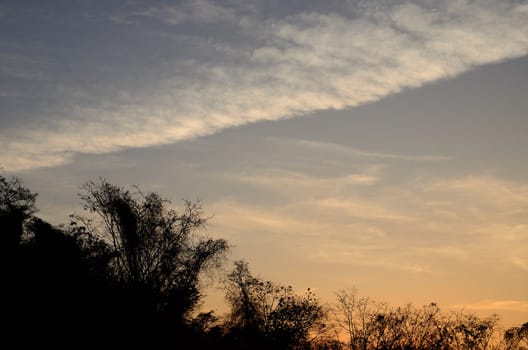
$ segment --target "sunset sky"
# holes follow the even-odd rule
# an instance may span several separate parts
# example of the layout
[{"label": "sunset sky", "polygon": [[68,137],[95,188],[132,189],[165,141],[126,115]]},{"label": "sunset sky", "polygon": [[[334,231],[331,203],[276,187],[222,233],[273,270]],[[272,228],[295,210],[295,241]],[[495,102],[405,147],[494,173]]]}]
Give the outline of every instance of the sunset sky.
[{"label": "sunset sky", "polygon": [[[507,326],[528,321],[528,6],[527,0],[429,0],[425,1],[351,0],[285,0],[93,1],[85,0],[39,1],[0,1],[0,166],[4,174],[19,176],[38,197],[39,216],[55,224],[66,223],[71,212],[82,212],[77,194],[83,181],[103,177],[115,185],[138,185],[145,191],[157,191],[179,207],[181,198],[201,199],[207,213],[213,216],[208,225],[208,234],[228,239],[233,246],[230,260],[245,258],[256,275],[303,290],[310,286],[323,301],[332,303],[334,291],[356,286],[360,294],[396,305],[436,301],[443,310],[461,309],[486,315],[498,312]],[[221,309],[221,297],[212,289],[208,306]]]}]

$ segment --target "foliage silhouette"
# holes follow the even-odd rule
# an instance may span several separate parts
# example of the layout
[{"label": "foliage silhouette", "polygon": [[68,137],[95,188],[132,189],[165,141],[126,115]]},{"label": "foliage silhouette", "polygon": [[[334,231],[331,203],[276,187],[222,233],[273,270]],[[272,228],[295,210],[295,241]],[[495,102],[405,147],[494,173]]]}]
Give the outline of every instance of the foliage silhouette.
[{"label": "foliage silhouette", "polygon": [[[418,308],[408,305],[404,307],[391,308],[386,304],[378,304],[367,298],[358,297],[357,290],[347,291],[340,291],[337,295],[337,303],[334,309],[333,316],[337,333],[344,333],[347,337],[347,341],[349,349],[378,349],[388,350],[439,349],[478,350],[507,348],[506,343],[497,338],[498,328],[498,318],[495,314],[485,319],[469,313],[453,312],[446,314],[442,313],[439,307],[434,303]],[[512,330],[512,339],[516,337],[516,330]]]},{"label": "foliage silhouette", "polygon": [[14,339],[20,347],[29,339],[28,333],[42,342],[47,339],[57,344],[62,334],[81,335],[89,328],[81,326],[87,324],[107,308],[99,302],[107,299],[99,296],[107,293],[95,293],[102,290],[96,282],[96,278],[89,270],[82,257],[82,252],[75,239],[60,228],[54,227],[33,215],[37,210],[35,206],[36,195],[24,187],[19,180],[15,178],[8,180],[0,176],[0,202],[1,264],[2,287],[1,310],[2,340],[9,345],[9,339]]},{"label": "foliage silhouette", "polygon": [[519,327],[513,327],[506,330],[504,334],[505,348],[506,350],[521,349],[528,349],[528,321]]},{"label": "foliage silhouette", "polygon": [[120,345],[138,338],[162,341],[178,333],[181,341],[194,330],[188,325],[190,313],[197,305],[201,297],[200,274],[219,266],[228,250],[227,241],[209,239],[197,232],[206,222],[199,203],[185,202],[185,210],[180,214],[167,208],[168,202],[155,193],[144,195],[138,190],[133,193],[102,181],[99,185],[89,181],[81,195],[86,208],[99,217],[100,221],[76,215],[68,227],[55,227],[34,216],[36,195],[23,187],[18,179],[8,180],[1,176],[0,198],[2,246],[2,272],[3,279],[2,318],[8,326],[6,333],[23,330],[49,335],[55,334],[55,329],[84,338],[95,323],[101,329],[113,330],[103,337],[119,339]]},{"label": "foliage silhouette", "polygon": [[210,269],[219,267],[229,248],[227,242],[222,239],[211,239],[199,234],[198,230],[204,227],[206,221],[200,203],[185,202],[184,210],[180,213],[168,208],[170,202],[155,193],[144,194],[137,188],[133,191],[118,187],[103,180],[99,183],[91,182],[86,183],[80,196],[84,209],[93,214],[91,218],[76,216],[83,226],[74,221],[72,225],[87,246],[98,250],[107,262],[106,273],[112,283],[130,294],[131,309],[140,308],[139,316],[144,313],[162,315],[165,323],[170,322],[177,327],[182,326],[186,318],[196,307],[202,295],[199,284],[201,274]]},{"label": "foliage silhouette", "polygon": [[24,223],[36,212],[35,201],[37,195],[31,192],[22,185],[21,181],[17,178],[8,179],[0,174],[0,245],[3,249],[2,254],[7,254],[17,247],[22,238]]},{"label": "foliage silhouette", "polygon": [[303,296],[296,295],[291,286],[282,286],[269,281],[264,281],[251,275],[247,263],[243,261],[236,261],[233,270],[228,276],[226,284],[226,297],[231,306],[231,313],[228,323],[228,328],[231,334],[242,339],[242,343],[246,343],[247,348],[257,348],[262,347],[280,349],[295,349],[309,342],[309,337],[312,332],[318,331],[317,327],[325,326],[320,322],[324,317],[324,312],[318,301],[310,290]]},{"label": "foliage silhouette", "polygon": [[223,319],[211,311],[194,314],[202,296],[200,279],[204,272],[220,267],[229,249],[226,240],[208,238],[200,232],[207,220],[199,203],[185,201],[182,213],[171,210],[169,202],[155,193],[144,194],[137,188],[130,190],[112,185],[103,180],[98,183],[88,182],[80,195],[86,215],[72,215],[70,225],[55,227],[35,216],[37,195],[28,190],[17,178],[8,179],[0,175],[0,273],[3,293],[0,298],[0,330],[2,345],[15,341],[21,347],[30,339],[38,339],[39,345],[48,344],[76,347],[82,341],[84,346],[114,345],[121,347],[145,344],[152,348],[170,345],[185,349],[257,349],[338,350],[344,349],[379,350],[451,349],[462,350],[519,350],[528,348],[528,323],[508,329],[499,336],[498,317],[481,318],[469,313],[457,312],[443,313],[434,302],[417,309],[411,305],[395,308],[359,296],[356,290],[337,292],[337,302],[329,314],[309,289],[303,296],[294,293],[293,288],[260,279],[252,275],[245,261],[236,261],[223,286],[231,309]]}]

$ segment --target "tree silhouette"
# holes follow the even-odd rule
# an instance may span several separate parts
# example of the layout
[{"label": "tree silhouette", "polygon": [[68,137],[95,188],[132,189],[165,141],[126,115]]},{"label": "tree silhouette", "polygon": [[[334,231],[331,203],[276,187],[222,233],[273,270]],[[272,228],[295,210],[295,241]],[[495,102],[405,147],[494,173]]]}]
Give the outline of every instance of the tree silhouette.
[{"label": "tree silhouette", "polygon": [[185,201],[183,210],[178,212],[170,208],[170,202],[155,193],[144,194],[137,188],[129,190],[112,185],[103,180],[99,183],[88,182],[80,195],[86,215],[73,215],[69,226],[54,226],[35,216],[35,195],[16,178],[8,179],[0,175],[0,272],[2,287],[0,298],[0,342],[6,347],[16,340],[18,345],[30,338],[38,339],[40,344],[63,344],[75,348],[80,340],[99,346],[103,344],[125,347],[148,341],[150,347],[157,348],[171,341],[177,346],[195,349],[256,349],[337,350],[343,349],[378,350],[416,350],[420,349],[457,350],[519,350],[528,348],[528,323],[507,329],[499,338],[498,316],[482,318],[470,313],[460,312],[443,313],[434,302],[417,309],[411,305],[396,307],[359,297],[356,290],[338,292],[331,320],[310,289],[303,295],[296,294],[291,286],[285,286],[253,276],[246,262],[236,261],[224,284],[227,300],[231,306],[231,312],[222,323],[211,310],[192,317],[202,296],[200,278],[202,274],[220,266],[228,250],[226,240],[208,238],[201,231],[207,220],[199,203]]},{"label": "tree silhouette", "polygon": [[[73,222],[73,226],[88,247],[95,243],[104,254],[109,253],[106,266],[106,273],[117,288],[123,289],[129,300],[128,308],[143,318],[145,314],[162,316],[165,323],[169,322],[176,326],[181,326],[188,315],[197,305],[201,296],[199,284],[201,274],[209,269],[219,267],[228,249],[226,240],[206,238],[198,232],[206,222],[200,203],[185,202],[184,210],[180,213],[168,208],[170,202],[155,193],[144,194],[137,187],[132,191],[111,184],[103,180],[99,183],[91,182],[86,183],[80,196],[84,209],[92,213],[91,217],[75,216],[81,223]],[[101,242],[106,243],[107,249],[101,249]]]},{"label": "tree silhouette", "polygon": [[37,195],[31,192],[22,185],[21,181],[17,178],[8,179],[0,174],[0,247],[2,247],[2,255],[11,254],[21,241],[24,223],[36,212],[35,201]]},{"label": "tree silhouette", "polygon": [[336,293],[337,302],[333,310],[333,316],[335,324],[337,328],[337,334],[345,332],[350,348],[354,350],[367,350],[369,335],[369,328],[367,326],[372,313],[376,306],[369,298],[359,296],[355,288],[349,291],[342,290]]},{"label": "tree silhouette", "polygon": [[324,316],[322,308],[313,294],[309,289],[304,296],[295,295],[291,286],[282,286],[269,281],[264,281],[251,275],[246,262],[237,261],[233,270],[228,276],[226,287],[226,297],[232,308],[228,326],[231,332],[235,337],[239,337],[239,345],[242,344],[242,348],[259,348],[292,349],[297,348],[308,342],[310,333],[314,331],[318,331],[317,326],[323,326],[320,322]]},{"label": "tree silhouette", "polygon": [[505,348],[506,350],[523,349],[528,349],[528,321],[519,327],[513,327],[506,330],[504,334]]},{"label": "tree silhouette", "polygon": [[[337,295],[337,304],[334,309],[334,322],[337,328],[337,333],[346,333],[348,340],[348,348],[353,349],[405,350],[432,349],[482,350],[489,349],[501,349],[505,346],[498,341],[497,332],[498,317],[494,315],[487,318],[481,318],[473,314],[460,312],[442,313],[436,303],[431,303],[420,308],[416,308],[411,305],[393,308],[383,303],[376,303],[366,298],[360,298],[354,288],[350,291],[340,291]],[[517,333],[516,327],[507,338],[516,346]]]},{"label": "tree silhouette", "polygon": [[62,228],[55,227],[33,215],[37,210],[35,204],[36,194],[32,193],[16,178],[8,180],[0,175],[0,233],[2,290],[1,297],[1,326],[2,340],[9,345],[9,339],[16,340],[19,346],[24,347],[19,343],[29,339],[28,334],[39,338],[41,343],[52,338],[54,344],[60,343],[58,332],[71,335],[83,333],[89,328],[81,327],[82,321],[85,326],[93,316],[99,316],[104,307],[99,307],[98,302],[106,298],[97,298],[93,291],[98,290],[90,272],[86,267],[81,250],[75,238],[66,233]]}]

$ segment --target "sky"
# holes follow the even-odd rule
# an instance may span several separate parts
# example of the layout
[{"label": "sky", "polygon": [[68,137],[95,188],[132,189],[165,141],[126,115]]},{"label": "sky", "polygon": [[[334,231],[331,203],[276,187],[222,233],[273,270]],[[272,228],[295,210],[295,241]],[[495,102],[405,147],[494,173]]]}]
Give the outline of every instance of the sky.
[{"label": "sky", "polygon": [[[528,1],[516,0],[401,0],[281,1],[277,0],[99,1],[77,0],[59,1],[0,1],[0,166],[4,174],[18,176],[38,197],[39,216],[55,224],[66,223],[71,212],[82,212],[77,193],[85,181],[102,177],[117,185],[138,185],[145,191],[157,191],[179,207],[181,198],[200,199],[211,218],[208,224],[209,235],[228,239],[233,246],[230,259],[247,259],[253,272],[263,278],[295,286],[300,292],[310,286],[323,301],[332,303],[335,291],[356,287],[362,295],[397,305],[437,302],[442,309],[501,315],[505,326],[528,321],[528,137]],[[207,305],[222,309],[221,294],[212,288]]]}]

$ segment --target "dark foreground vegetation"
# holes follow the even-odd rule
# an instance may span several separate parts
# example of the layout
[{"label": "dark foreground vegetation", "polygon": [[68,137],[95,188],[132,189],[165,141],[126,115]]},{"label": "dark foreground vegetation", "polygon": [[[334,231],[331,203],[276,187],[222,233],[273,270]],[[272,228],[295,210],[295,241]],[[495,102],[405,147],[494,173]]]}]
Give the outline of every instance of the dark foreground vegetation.
[{"label": "dark foreground vegetation", "polygon": [[409,306],[394,308],[358,296],[355,291],[337,292],[337,302],[332,306],[324,306],[309,289],[303,294],[297,294],[292,288],[261,279],[252,275],[246,262],[237,261],[222,283],[231,311],[220,318],[213,311],[198,313],[202,294],[202,275],[224,266],[229,248],[226,240],[208,238],[203,231],[206,219],[199,203],[185,202],[181,212],[170,209],[169,202],[155,193],[142,193],[137,187],[129,190],[112,185],[105,181],[85,183],[80,195],[85,215],[71,215],[69,224],[56,227],[36,217],[35,196],[15,178],[9,179],[0,175],[0,261],[2,281],[0,336],[2,348],[19,348],[28,343],[71,347],[144,346],[148,348],[205,349],[366,349],[525,349],[528,345],[528,323],[503,331],[499,329],[497,317],[482,318],[466,313],[442,313],[435,303],[419,308]]}]

